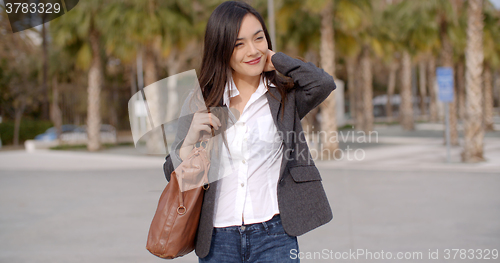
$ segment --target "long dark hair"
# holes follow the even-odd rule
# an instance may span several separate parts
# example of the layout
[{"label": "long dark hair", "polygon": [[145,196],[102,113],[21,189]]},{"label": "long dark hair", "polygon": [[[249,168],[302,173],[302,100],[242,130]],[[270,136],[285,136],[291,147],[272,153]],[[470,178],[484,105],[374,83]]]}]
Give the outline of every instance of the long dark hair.
[{"label": "long dark hair", "polygon": [[[268,43],[268,48],[272,50],[272,43],[267,28],[261,15],[255,9],[245,2],[232,1],[228,1],[221,4],[214,10],[209,19],[206,28],[203,55],[200,75],[199,80],[200,86],[207,108],[221,106],[223,102],[223,95],[226,83],[231,75],[231,71],[230,62],[243,18],[249,13],[255,16],[261,24]],[[294,86],[292,80],[276,74],[276,71],[262,73],[270,82],[275,85],[281,95],[282,117],[287,91]],[[276,98],[271,94],[272,97]]]}]

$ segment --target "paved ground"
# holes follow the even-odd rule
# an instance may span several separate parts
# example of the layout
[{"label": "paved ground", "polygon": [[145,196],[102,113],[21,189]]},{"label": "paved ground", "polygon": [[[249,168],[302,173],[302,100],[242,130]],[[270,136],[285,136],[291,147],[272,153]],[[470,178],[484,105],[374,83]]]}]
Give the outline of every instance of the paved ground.
[{"label": "paved ground", "polygon": [[[487,162],[476,164],[459,164],[460,147],[452,147],[452,163],[446,163],[446,149],[442,144],[442,131],[425,127],[410,136],[394,127],[377,127],[380,140],[368,144],[347,142],[341,144],[344,151],[348,145],[364,153],[364,158],[357,160],[317,161],[334,214],[333,221],[300,237],[299,244],[304,262],[326,262],[343,252],[350,259],[333,261],[345,262],[500,262],[500,260],[461,260],[459,252],[456,259],[444,259],[446,249],[476,249],[474,256],[479,256],[477,249],[495,249],[500,250],[500,140],[500,132],[488,134],[485,139],[485,155]],[[0,262],[38,262],[42,263],[65,262],[162,262],[145,249],[147,233],[160,194],[166,183],[162,172],[163,157],[138,156],[133,149],[124,147],[96,153],[57,151],[48,151],[29,154],[22,151],[0,151]],[[356,252],[369,252],[376,258],[383,251],[384,257],[396,257],[398,252],[408,252],[422,259],[382,260],[367,260],[368,255],[357,255]],[[198,262],[193,253],[173,262]],[[439,260],[429,260],[429,253],[438,251]],[[316,259],[306,259],[307,255]]]}]

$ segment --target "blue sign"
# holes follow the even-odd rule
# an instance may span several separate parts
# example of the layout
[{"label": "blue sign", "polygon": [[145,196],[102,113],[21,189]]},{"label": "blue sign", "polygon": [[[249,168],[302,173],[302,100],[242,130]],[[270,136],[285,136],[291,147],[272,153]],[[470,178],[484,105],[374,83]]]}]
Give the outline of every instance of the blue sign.
[{"label": "blue sign", "polygon": [[449,67],[438,67],[436,70],[436,74],[438,86],[438,97],[440,101],[445,102],[452,102],[454,98],[454,88],[453,68]]}]

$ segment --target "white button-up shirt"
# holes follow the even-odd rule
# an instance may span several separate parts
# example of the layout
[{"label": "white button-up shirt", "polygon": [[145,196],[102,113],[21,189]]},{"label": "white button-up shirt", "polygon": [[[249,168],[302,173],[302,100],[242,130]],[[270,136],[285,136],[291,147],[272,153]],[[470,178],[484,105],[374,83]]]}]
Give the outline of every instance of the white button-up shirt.
[{"label": "white button-up shirt", "polygon": [[[273,120],[266,94],[267,90],[264,84],[264,76],[261,76],[260,84],[247,103],[238,120],[226,131],[228,146],[231,156],[224,145],[223,148],[221,164],[222,168],[215,201],[214,222],[214,227],[222,227],[262,222],[270,219],[279,212],[277,197],[277,186],[283,153],[283,141],[277,130],[276,126]],[[240,94],[231,78],[226,85],[224,95],[224,103],[229,109],[230,103],[230,98]],[[269,86],[274,85],[269,82]]]}]

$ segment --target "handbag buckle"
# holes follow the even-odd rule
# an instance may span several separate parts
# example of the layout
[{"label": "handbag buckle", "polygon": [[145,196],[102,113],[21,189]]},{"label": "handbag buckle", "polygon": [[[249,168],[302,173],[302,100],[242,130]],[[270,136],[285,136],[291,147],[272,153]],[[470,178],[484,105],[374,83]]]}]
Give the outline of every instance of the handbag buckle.
[{"label": "handbag buckle", "polygon": [[177,208],[177,213],[180,215],[182,215],[186,213],[186,209],[185,206],[181,205]]}]

